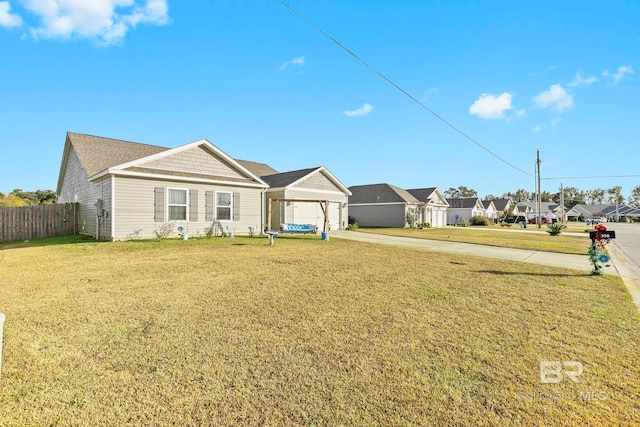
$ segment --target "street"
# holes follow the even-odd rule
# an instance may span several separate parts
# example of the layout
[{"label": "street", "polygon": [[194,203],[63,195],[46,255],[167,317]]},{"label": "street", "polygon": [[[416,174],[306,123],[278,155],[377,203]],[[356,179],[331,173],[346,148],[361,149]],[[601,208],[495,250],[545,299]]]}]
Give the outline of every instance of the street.
[{"label": "street", "polygon": [[607,228],[616,232],[616,239],[613,241],[618,248],[640,269],[640,224],[634,223],[603,223]]}]

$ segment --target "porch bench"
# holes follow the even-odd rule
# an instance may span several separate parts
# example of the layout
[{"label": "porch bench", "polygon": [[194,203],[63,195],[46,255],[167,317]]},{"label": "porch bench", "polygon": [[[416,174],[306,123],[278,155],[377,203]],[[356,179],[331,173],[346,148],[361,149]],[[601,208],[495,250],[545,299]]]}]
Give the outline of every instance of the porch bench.
[{"label": "porch bench", "polygon": [[301,224],[285,223],[281,223],[280,230],[283,233],[301,233],[305,234],[310,233],[316,234],[317,230],[316,226],[312,224]]}]

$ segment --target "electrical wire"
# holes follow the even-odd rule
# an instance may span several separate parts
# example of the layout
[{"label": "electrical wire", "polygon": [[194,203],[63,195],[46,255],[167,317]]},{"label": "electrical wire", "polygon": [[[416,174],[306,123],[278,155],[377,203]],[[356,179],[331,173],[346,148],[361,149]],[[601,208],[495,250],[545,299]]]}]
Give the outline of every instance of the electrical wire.
[{"label": "electrical wire", "polygon": [[377,75],[403,94],[462,136],[489,154],[496,159],[506,164],[516,170],[530,177],[535,176],[530,173],[514,165],[501,157],[477,141],[473,138],[427,106],[409,93],[389,78],[365,61],[339,41],[330,35],[283,0],[277,0],[284,6],[301,19],[334,43],[350,55],[368,69]]},{"label": "electrical wire", "polygon": [[540,178],[543,180],[556,180],[579,179],[593,179],[616,178],[625,178],[640,177],[640,175],[636,174],[631,174],[633,175],[621,175],[599,176],[583,176],[561,177],[552,177]]}]

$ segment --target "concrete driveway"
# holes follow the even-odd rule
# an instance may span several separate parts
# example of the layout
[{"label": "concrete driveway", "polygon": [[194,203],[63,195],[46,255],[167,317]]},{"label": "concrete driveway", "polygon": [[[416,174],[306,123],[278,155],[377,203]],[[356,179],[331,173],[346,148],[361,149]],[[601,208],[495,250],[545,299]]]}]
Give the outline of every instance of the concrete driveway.
[{"label": "concrete driveway", "polygon": [[[385,244],[426,249],[438,251],[515,261],[558,267],[562,267],[587,272],[593,271],[593,267],[586,252],[590,242],[585,238],[585,255],[564,254],[498,247],[464,243],[382,235],[351,231],[340,231],[330,231],[331,238],[336,238],[381,244]],[[640,311],[640,224],[619,224],[607,224],[608,228],[616,231],[616,239],[607,246],[612,258],[611,265],[602,268],[605,274],[617,275],[622,278],[630,293],[634,303]]]},{"label": "concrete driveway", "polygon": [[[585,239],[585,255],[562,254],[529,250],[507,248],[475,244],[404,237],[400,237],[352,231],[330,231],[331,238],[337,238],[367,242],[428,249],[438,251],[499,259],[568,268],[588,272],[593,268],[586,253],[589,245]],[[605,273],[617,275],[617,271],[613,267],[605,267]]]}]

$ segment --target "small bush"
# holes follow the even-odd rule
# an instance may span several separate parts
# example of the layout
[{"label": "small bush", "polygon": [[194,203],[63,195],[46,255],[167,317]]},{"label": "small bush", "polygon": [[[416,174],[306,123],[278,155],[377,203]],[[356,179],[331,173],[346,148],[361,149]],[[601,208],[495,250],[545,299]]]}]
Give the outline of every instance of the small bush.
[{"label": "small bush", "polygon": [[167,222],[156,228],[154,229],[154,233],[159,241],[165,239],[170,236],[173,232],[174,226],[172,223]]},{"label": "small bush", "polygon": [[349,223],[346,229],[346,230],[351,231],[357,231],[359,228],[359,226],[357,222],[352,222],[354,223]]},{"label": "small bush", "polygon": [[480,216],[473,216],[471,219],[471,225],[482,226],[487,226],[491,224],[491,220],[489,218]]},{"label": "small bush", "polygon": [[553,236],[561,234],[562,230],[563,230],[568,227],[567,226],[563,224],[557,223],[553,223],[551,224],[547,224],[548,229],[548,233]]},{"label": "small bush", "polygon": [[419,225],[419,227],[420,229],[429,228],[431,227],[429,222],[424,222]]}]

